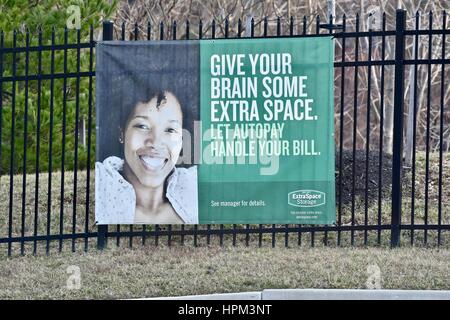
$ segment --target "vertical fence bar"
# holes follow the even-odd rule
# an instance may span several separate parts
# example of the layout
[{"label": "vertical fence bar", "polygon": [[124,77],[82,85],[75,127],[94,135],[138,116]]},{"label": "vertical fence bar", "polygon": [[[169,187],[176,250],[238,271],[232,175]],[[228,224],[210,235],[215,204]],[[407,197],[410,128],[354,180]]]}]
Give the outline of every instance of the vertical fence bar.
[{"label": "vertical fence bar", "polygon": [[[293,16],[290,16],[289,25],[289,36],[291,37],[293,36],[294,26],[294,20]],[[287,230],[286,229],[285,236],[285,247],[288,247],[289,245],[289,234]],[[300,230],[300,225],[297,225],[297,229]],[[301,232],[298,232],[297,237],[298,238],[300,233]],[[289,226],[287,223],[286,225],[287,229]]]},{"label": "vertical fence bar", "polygon": [[[130,235],[129,243],[129,247],[132,248],[133,246],[133,235],[134,227],[133,225],[129,225]],[[137,41],[139,36],[139,32],[138,23],[135,23],[134,28],[134,41]],[[143,233],[145,232],[145,226],[143,226],[142,234]],[[142,237],[142,238],[144,242],[144,237]]]},{"label": "vertical fence bar", "polygon": [[[220,224],[219,242],[220,246],[223,246],[224,232],[224,224]],[[229,23],[228,16],[225,20],[225,24],[224,37],[227,38],[229,37]]]},{"label": "vertical fence bar", "polygon": [[264,19],[263,32],[263,36],[266,37],[267,37],[268,33],[268,19],[266,15]]},{"label": "vertical fence bar", "polygon": [[271,244],[273,248],[274,248],[276,244],[276,225],[274,224],[272,224],[272,228],[271,232],[272,230],[271,234],[272,232],[271,237],[272,235],[271,241],[272,239]]},{"label": "vertical fence bar", "polygon": [[[414,89],[413,102],[414,106],[413,125],[413,139],[412,162],[412,168],[411,191],[411,225],[410,242],[412,246],[414,243],[415,232],[414,228],[415,220],[415,203],[416,163],[416,149],[417,127],[417,113],[418,109],[417,104],[417,84],[418,66],[416,63],[414,66],[414,84],[413,91]],[[418,58],[419,40],[419,36],[418,32],[420,27],[420,17],[419,12],[416,12],[415,21],[415,30],[416,32],[414,38],[414,58],[417,62]]]},{"label": "vertical fence bar", "polygon": [[91,24],[90,28],[89,43],[90,41],[89,56],[89,83],[88,106],[88,130],[87,153],[87,162],[86,166],[87,170],[86,186],[86,192],[85,215],[85,228],[84,251],[87,252],[88,250],[88,243],[89,221],[90,189],[91,148],[92,139],[92,106],[93,78],[92,74],[93,70],[93,48],[94,44],[93,35],[93,27]]},{"label": "vertical fence bar", "polygon": [[[300,246],[302,242],[302,226],[301,224],[297,224],[297,245],[299,245]],[[294,18],[292,15],[291,18],[289,28],[289,35],[292,37],[294,34]]]},{"label": "vertical fence bar", "polygon": [[77,72],[75,91],[75,133],[74,140],[75,138],[74,155],[74,166],[73,170],[74,174],[73,193],[73,205],[72,228],[72,251],[75,252],[76,238],[75,238],[77,218],[77,204],[78,166],[78,160],[79,130],[78,128],[80,108],[79,104],[80,86],[80,53],[81,33],[79,28],[76,32],[77,42],[76,65],[76,74]]},{"label": "vertical fence bar", "polygon": [[284,243],[285,247],[288,247],[289,245],[289,231],[288,233],[289,224],[285,224],[285,232],[284,239],[285,237],[284,241],[285,239]]},{"label": "vertical fence bar", "polygon": [[186,25],[185,30],[186,40],[189,40],[190,36],[190,24],[189,20],[186,20]]},{"label": "vertical fence bar", "polygon": [[[214,39],[216,38],[216,24],[214,18],[212,21],[211,36],[211,38]],[[207,224],[207,232],[206,236],[207,240],[207,244],[208,246],[210,245],[211,235],[211,225],[209,224]]]},{"label": "vertical fence bar", "polygon": [[33,246],[33,255],[35,255],[37,251],[37,242],[36,238],[38,233],[38,217],[39,213],[38,209],[39,189],[39,178],[40,144],[40,137],[41,115],[41,94],[42,78],[41,80],[42,72],[42,30],[40,27],[38,30],[38,68],[37,72],[38,77],[37,88],[37,115],[36,138],[36,150],[35,173],[35,192],[34,215],[34,227],[33,234],[35,238]]},{"label": "vertical fence bar", "polygon": [[228,38],[229,34],[229,23],[228,16],[225,20],[225,24],[224,37],[227,38]]},{"label": "vertical fence bar", "polygon": [[[328,242],[328,229],[326,229],[325,228],[323,241],[325,246],[327,246]],[[329,25],[332,26],[333,26],[334,20],[334,18],[332,14],[330,14],[329,19]],[[330,28],[329,30],[329,34],[332,35],[333,29],[334,28]],[[293,20],[291,16],[291,25],[293,25]],[[298,225],[299,230],[301,227],[301,225]],[[334,96],[333,98],[333,105],[334,103]],[[293,32],[293,31],[294,30],[290,31]],[[334,78],[333,81],[334,83]],[[334,110],[333,111],[334,113]]]},{"label": "vertical fence bar", "polygon": [[225,39],[228,38],[228,34],[230,27],[230,21],[229,23],[228,18],[229,17],[225,18],[225,22],[224,37]]},{"label": "vertical fence bar", "polygon": [[316,17],[316,34],[319,34],[320,32],[320,17],[318,14]]},{"label": "vertical fence bar", "polygon": [[[245,233],[246,231],[245,244],[247,248],[249,246],[250,236],[250,224],[246,224]],[[252,39],[254,36],[254,18],[252,17],[250,21],[250,34],[246,28],[246,33],[248,36],[249,34]]]},{"label": "vertical fence bar", "polygon": [[[11,123],[11,131],[10,144],[11,148],[10,157],[10,171],[9,202],[8,225],[8,238],[11,239],[12,237],[13,211],[13,203],[14,181],[14,166],[15,132],[15,116],[16,84],[16,51],[13,51],[12,58],[12,81],[11,104],[11,116],[12,114]],[[17,33],[15,29],[13,32],[13,49],[15,49],[17,45]],[[8,243],[8,256],[11,256],[12,250],[12,243],[10,240]]]},{"label": "vertical fence bar", "polygon": [[[316,34],[318,35],[320,32],[320,17],[321,16],[317,15],[316,20]],[[311,232],[311,246],[314,247],[315,239],[315,232],[313,229]],[[286,248],[287,246],[287,241],[286,243]],[[330,30],[331,32],[331,29]],[[334,79],[333,80],[334,82]]]},{"label": "vertical fence bar", "polygon": [[[354,240],[355,232],[353,227],[355,226],[355,203],[356,181],[356,147],[357,131],[358,101],[358,68],[357,63],[354,68],[354,97],[353,106],[354,110],[353,115],[353,140],[352,171],[352,192],[351,215],[351,227],[352,225],[351,234],[351,245],[354,246]],[[355,38],[355,63],[359,62],[359,35],[357,34]],[[359,13],[356,16],[356,32],[359,33]]]},{"label": "vertical fence bar", "polygon": [[[64,203],[65,171],[65,157],[66,137],[67,103],[67,77],[63,77],[63,113],[62,134],[61,138],[62,146],[61,166],[60,201],[60,213],[59,236],[59,252],[63,251],[62,250],[63,244],[64,222]],[[64,54],[63,71],[65,75],[68,73],[67,66],[67,56],[68,34],[68,30],[66,26],[64,29]]]},{"label": "vertical fence bar", "polygon": [[[118,224],[116,226],[117,235],[116,240],[116,246],[119,247],[120,245],[120,241],[121,237],[120,234],[121,230],[121,226],[122,225]],[[125,41],[126,37],[125,33],[126,29],[126,26],[124,20],[121,25],[121,36],[120,40],[123,41]],[[112,41],[112,38],[111,39]]]},{"label": "vertical fence bar", "polygon": [[[185,40],[189,40],[190,36],[190,24],[189,20],[186,20],[185,31]],[[184,245],[185,237],[185,226],[183,223],[181,226],[181,235],[180,239],[181,245]]]},{"label": "vertical fence bar", "polygon": [[442,13],[443,17],[442,24],[442,48],[441,57],[442,61],[441,66],[441,85],[440,89],[441,93],[440,100],[440,116],[439,155],[439,163],[438,198],[438,246],[442,245],[441,244],[441,235],[442,213],[442,187],[443,179],[442,181],[443,171],[443,146],[444,118],[444,92],[445,84],[444,86],[445,78],[445,44],[446,38],[444,30],[446,29],[446,12],[445,9]]},{"label": "vertical fence bar", "polygon": [[194,247],[197,247],[198,243],[198,225],[194,225]]},{"label": "vertical fence bar", "polygon": [[276,25],[277,29],[276,33],[278,38],[280,36],[282,32],[281,29],[281,19],[278,15],[277,19],[277,23]]},{"label": "vertical fence bar", "polygon": [[[236,231],[237,225],[235,224],[233,224],[232,229],[233,227],[232,240],[232,245],[235,246],[236,246],[236,242],[237,230]],[[239,38],[241,37],[242,27],[242,23],[240,18],[239,17],[238,22],[237,37]]]},{"label": "vertical fence bar", "polygon": [[159,242],[159,225],[155,225],[154,228],[155,226],[155,246],[158,246]]},{"label": "vertical fence bar", "polygon": [[[194,226],[193,237],[194,235],[194,247],[198,246],[197,245],[198,235],[198,226],[196,223]],[[199,39],[202,39],[203,37],[203,23],[201,19],[199,22],[199,26],[198,35]]]},{"label": "vertical fence bar", "polygon": [[[288,247],[289,243],[288,244],[289,236],[288,229],[289,225],[287,224],[284,225],[285,230],[284,239],[284,243],[285,247]],[[276,36],[279,37],[280,37],[282,32],[281,25],[281,17],[277,17],[277,21]]]},{"label": "vertical fence bar", "polygon": [[[133,225],[129,225],[130,236],[129,237],[129,247],[132,248],[133,246],[133,237],[134,227]],[[134,41],[136,41],[138,40],[139,32],[138,25],[139,24],[135,23],[134,28],[134,33],[133,31],[134,37]],[[130,40],[132,40],[131,38],[130,36]]]},{"label": "vertical fence bar", "polygon": [[[369,162],[370,142],[370,138],[371,104],[371,84],[372,68],[371,64],[372,58],[372,38],[371,31],[369,28],[368,45],[368,61],[369,63],[367,73],[368,71],[367,82],[367,93],[366,116],[366,147],[365,180],[365,195],[364,218],[364,226],[368,227],[368,210],[369,200],[368,196],[369,180]],[[367,245],[368,237],[368,231],[366,228],[364,231],[364,244]]]},{"label": "vertical fence bar", "polygon": [[[298,246],[301,246],[302,242],[302,236],[301,225],[298,225],[298,227],[297,242]],[[303,16],[302,23],[302,35],[306,35],[306,29],[307,21],[306,16]]]},{"label": "vertical fence bar", "polygon": [[303,25],[302,31],[303,29],[302,34],[305,35],[306,35],[307,27],[307,19],[305,15],[303,18],[303,20],[302,27]]},{"label": "vertical fence bar", "polygon": [[21,255],[24,255],[24,250],[25,240],[24,240],[26,224],[26,183],[27,179],[26,175],[27,161],[27,149],[28,127],[28,112],[29,104],[28,106],[29,82],[28,78],[29,74],[29,44],[30,40],[29,35],[29,31],[27,28],[26,32],[25,47],[26,47],[25,58],[25,87],[24,116],[23,149],[23,168],[22,191],[22,205],[21,228]]},{"label": "vertical fence bar", "polygon": [[291,37],[294,33],[294,17],[292,16],[290,16],[290,23],[289,28],[290,26],[289,33]]},{"label": "vertical fence bar", "polygon": [[252,16],[251,21],[251,25],[250,23],[251,28],[250,37],[253,38],[254,36],[254,19]]},{"label": "vertical fence bar", "polygon": [[[211,34],[211,38],[214,39],[216,38],[216,23],[214,19],[213,18],[212,25]],[[210,245],[211,235],[211,226],[209,223],[207,226],[207,245]]]},{"label": "vertical fence bar", "polygon": [[242,22],[240,18],[239,17],[238,22],[237,37],[240,38],[241,38],[242,28]]},{"label": "vertical fence bar", "polygon": [[[276,243],[276,233],[277,227],[276,229],[276,224],[272,224],[272,248],[274,248]],[[277,17],[277,30],[276,35],[278,38],[281,34],[281,22],[280,17]],[[267,35],[268,34],[264,35],[267,36]]]},{"label": "vertical fence bar", "polygon": [[[0,147],[2,144],[2,133],[3,113],[3,55],[4,39],[4,35],[3,31],[0,31]],[[0,176],[3,174],[2,169],[1,163],[2,155],[2,148],[0,148]]]},{"label": "vertical fence bar", "polygon": [[[346,37],[342,37],[341,63],[342,62],[341,72],[340,105],[340,133],[339,142],[340,140],[339,149],[339,175],[338,212],[338,226],[340,227],[342,224],[342,200],[343,160],[344,126],[344,121],[345,85],[345,68],[344,66],[346,50]],[[346,16],[347,15],[343,14],[342,20],[343,30],[342,28],[344,34],[346,30]],[[341,244],[341,231],[342,230],[338,229],[337,236],[337,245],[340,246]]]},{"label": "vertical fence bar", "polygon": [[[139,26],[137,22],[134,25],[134,41],[138,41],[139,37]],[[133,246],[133,236],[134,226],[132,225],[129,226],[130,232],[129,247],[132,248]],[[145,233],[145,225],[143,225],[142,228],[141,232],[142,240],[144,243]]]},{"label": "vertical fence bar", "polygon": [[51,222],[52,200],[52,180],[53,162],[52,158],[53,152],[53,138],[54,116],[54,84],[55,62],[55,29],[53,26],[51,36],[51,59],[50,72],[51,76],[50,81],[50,117],[49,140],[48,167],[48,182],[47,189],[48,187],[47,204],[47,228],[46,232],[47,236],[46,247],[46,254],[49,255],[50,245]]},{"label": "vertical fence bar", "polygon": [[137,41],[139,36],[139,29],[137,21],[134,26],[134,40]]},{"label": "vertical fence bar", "polygon": [[[2,134],[3,114],[3,57],[4,39],[4,35],[3,31],[0,31],[0,146],[2,145]],[[4,175],[3,174],[2,165],[1,166],[2,160],[2,148],[0,147],[0,176]]]},{"label": "vertical fence bar", "polygon": [[[320,32],[320,17],[318,14],[316,17],[316,34],[319,34]],[[315,232],[313,229],[311,232],[311,246],[314,247],[314,244]],[[287,243],[286,241],[286,245],[287,247]],[[331,29],[330,30],[331,32]]]},{"label": "vertical fence bar", "polygon": [[168,241],[167,239],[168,243],[167,241],[169,247],[171,246],[172,242],[172,225],[168,225]]},{"label": "vertical fence bar", "polygon": [[427,224],[428,226],[429,206],[429,186],[430,174],[429,170],[430,164],[430,135],[431,101],[431,88],[432,84],[431,80],[432,74],[432,53],[433,47],[432,40],[433,18],[433,14],[430,10],[429,16],[428,43],[428,50],[427,73],[428,77],[427,78],[426,117],[426,151],[425,158],[426,156],[425,169],[425,193],[424,222],[425,226],[424,231],[424,244],[427,244],[428,238],[428,231]]},{"label": "vertical fence bar", "polygon": [[[3,108],[3,55],[4,39],[4,35],[3,31],[0,31],[0,145],[1,147],[2,141],[2,130],[3,114],[2,116]],[[2,149],[0,148],[0,176],[3,174],[2,169],[1,163],[2,155]]]},{"label": "vertical fence bar", "polygon": [[[262,247],[262,237],[263,225],[261,224],[259,224],[258,245],[258,247]],[[263,36],[266,37],[267,35],[267,17],[265,17],[263,21]]]},{"label": "vertical fence bar", "polygon": [[[172,28],[172,40],[176,40],[177,36],[177,25],[176,21],[173,21]],[[170,247],[172,243],[172,224],[168,225],[168,246]]]},{"label": "vertical fence bar", "polygon": [[[258,243],[258,247],[262,247],[262,243],[263,229],[263,225],[261,224],[259,224],[259,228]],[[267,37],[267,31],[268,23],[267,16],[266,16],[263,21],[263,36],[266,37]]]},{"label": "vertical fence bar", "polygon": [[395,60],[395,76],[394,99],[394,117],[393,140],[392,190],[392,206],[391,229],[391,246],[396,248],[400,243],[400,231],[402,202],[402,185],[401,181],[402,177],[403,145],[403,113],[404,109],[403,102],[404,80],[404,59],[405,39],[404,32],[406,25],[406,11],[397,8],[396,13]]},{"label": "vertical fence bar", "polygon": [[[97,244],[98,249],[103,250],[107,244],[107,239],[108,225],[98,225],[98,229]],[[104,21],[103,24],[102,37],[103,41],[108,41],[113,40],[113,31],[114,25],[112,21]],[[122,36],[124,36],[124,28],[122,28]]]},{"label": "vertical fence bar", "polygon": [[383,31],[382,40],[382,55],[381,59],[382,63],[381,68],[381,75],[380,80],[381,84],[380,91],[380,123],[379,146],[379,167],[378,186],[379,184],[378,193],[378,211],[377,224],[378,228],[377,237],[377,243],[381,245],[381,236],[382,228],[381,230],[382,216],[382,206],[381,208],[382,200],[382,195],[383,187],[382,189],[383,182],[382,178],[383,166],[383,147],[384,125],[384,86],[385,68],[384,64],[385,58],[385,48],[386,40],[385,42],[386,20],[386,16],[383,12],[382,23],[382,33]]}]

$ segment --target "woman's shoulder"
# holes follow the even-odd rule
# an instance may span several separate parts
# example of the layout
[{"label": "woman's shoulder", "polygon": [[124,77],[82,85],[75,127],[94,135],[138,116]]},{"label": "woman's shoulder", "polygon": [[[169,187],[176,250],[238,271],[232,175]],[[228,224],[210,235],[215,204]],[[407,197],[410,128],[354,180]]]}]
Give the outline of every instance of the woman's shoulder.
[{"label": "woman's shoulder", "polygon": [[96,162],[96,169],[111,171],[122,171],[124,162],[125,161],[120,158],[115,156],[111,156],[103,160],[103,162]]},{"label": "woman's shoulder", "polygon": [[96,162],[95,177],[95,192],[96,202],[95,211],[96,219],[99,224],[122,223],[133,223],[135,204],[135,195],[132,187],[123,177],[120,173],[123,166],[123,160],[117,157],[110,157],[101,162]]},{"label": "woman's shoulder", "polygon": [[181,167],[177,167],[169,182],[166,195],[177,213],[181,216],[185,223],[190,224],[198,223],[197,179],[197,166],[192,166],[187,168]]},{"label": "woman's shoulder", "polygon": [[186,192],[190,193],[194,190],[197,190],[197,166],[191,166],[193,167],[186,168],[182,167],[176,168],[176,174],[175,189],[179,192]]},{"label": "woman's shoulder", "polygon": [[197,178],[197,166],[192,166],[187,168],[183,167],[179,167],[175,169],[177,170],[179,176],[185,178],[193,178],[193,177]]}]

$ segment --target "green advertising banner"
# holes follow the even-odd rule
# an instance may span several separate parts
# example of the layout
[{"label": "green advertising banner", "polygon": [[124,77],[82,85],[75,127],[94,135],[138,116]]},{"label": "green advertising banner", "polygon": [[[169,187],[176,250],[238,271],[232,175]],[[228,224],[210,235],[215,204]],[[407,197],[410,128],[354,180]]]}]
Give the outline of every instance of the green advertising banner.
[{"label": "green advertising banner", "polygon": [[194,41],[122,42],[118,41],[100,42],[97,46],[96,94],[97,132],[95,193],[96,199],[96,220],[98,224],[328,224],[335,223],[335,207],[333,73],[334,48],[332,36],[318,37],[200,40]]},{"label": "green advertising banner", "polygon": [[335,221],[334,137],[333,106],[333,40],[329,37],[308,38],[258,39],[207,41],[200,41],[201,88],[202,162],[199,168],[199,220],[209,223],[286,223],[329,224]]}]

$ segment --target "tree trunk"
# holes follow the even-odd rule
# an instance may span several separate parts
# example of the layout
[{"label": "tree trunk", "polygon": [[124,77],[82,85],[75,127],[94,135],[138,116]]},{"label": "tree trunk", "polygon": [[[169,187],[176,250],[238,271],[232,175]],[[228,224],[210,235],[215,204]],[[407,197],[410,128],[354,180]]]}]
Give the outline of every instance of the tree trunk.
[{"label": "tree trunk", "polygon": [[[393,66],[391,72],[386,72],[387,75],[386,80],[386,95],[384,107],[384,126],[383,130],[384,134],[384,152],[392,155],[393,149],[393,124],[394,108],[393,104],[394,98],[394,87],[395,69]],[[388,57],[392,57],[392,45],[387,41],[386,53]]]},{"label": "tree trunk", "polygon": [[[409,82],[409,92],[408,113],[408,117],[406,131],[406,139],[404,151],[405,153],[405,166],[411,166],[412,162],[413,143],[414,135],[413,129],[414,123],[415,106],[414,105],[414,84],[416,80],[414,70],[414,65],[410,66]],[[412,53],[412,57],[415,58],[415,37],[413,41]]]}]

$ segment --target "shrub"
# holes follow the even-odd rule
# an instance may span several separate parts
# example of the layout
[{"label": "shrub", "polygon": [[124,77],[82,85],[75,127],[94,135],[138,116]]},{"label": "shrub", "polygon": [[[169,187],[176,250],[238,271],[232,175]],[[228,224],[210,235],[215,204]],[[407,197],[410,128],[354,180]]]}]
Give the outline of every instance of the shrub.
[{"label": "shrub", "polygon": [[[92,104],[92,131],[95,127],[94,91],[89,98],[90,77],[60,78],[53,80],[53,91],[51,90],[52,82],[48,79],[42,79],[39,85],[37,78],[26,80],[1,82],[2,103],[0,129],[0,175],[9,171],[11,163],[11,154],[13,150],[13,172],[23,172],[24,148],[26,144],[26,172],[33,172],[35,168],[38,155],[40,171],[49,170],[50,132],[51,113],[53,109],[52,156],[53,170],[61,168],[63,149],[65,154],[64,161],[65,169],[72,170],[75,163],[76,128],[84,118],[87,125],[90,97]],[[4,48],[12,48],[14,35],[16,35],[16,47],[25,47],[28,38],[28,46],[35,47],[39,45],[39,38],[42,37],[42,45],[50,45],[52,41],[52,32],[54,28],[54,41],[56,45],[64,43],[66,33],[68,43],[76,43],[78,34],[82,43],[89,42],[91,30],[94,38],[99,33],[102,19],[110,17],[116,6],[116,1],[92,0],[87,1],[61,0],[31,1],[19,0],[0,0],[0,29],[4,34]],[[2,64],[2,77],[12,77],[15,64],[15,76],[28,76],[47,75],[51,73],[51,50],[46,50],[41,53],[40,73],[39,71],[39,51],[21,52],[0,52]],[[64,60],[67,73],[77,73],[77,48],[65,50],[54,50],[54,73],[64,75]],[[79,31],[66,29],[67,20],[74,14],[66,9],[73,5],[78,6],[81,18]],[[90,59],[90,48],[84,48],[79,51],[80,72],[89,71]],[[87,149],[79,142],[78,149],[78,168],[85,168],[88,164]],[[12,132],[13,99],[14,103],[14,148],[11,144]],[[94,133],[92,143],[90,165],[94,164]],[[65,146],[63,146],[63,131],[64,119],[65,123]],[[77,103],[79,108],[79,122],[76,116]],[[27,117],[26,136],[25,133],[25,117]],[[39,137],[39,152],[36,151]],[[92,87],[94,87],[94,77],[92,77]]]}]

